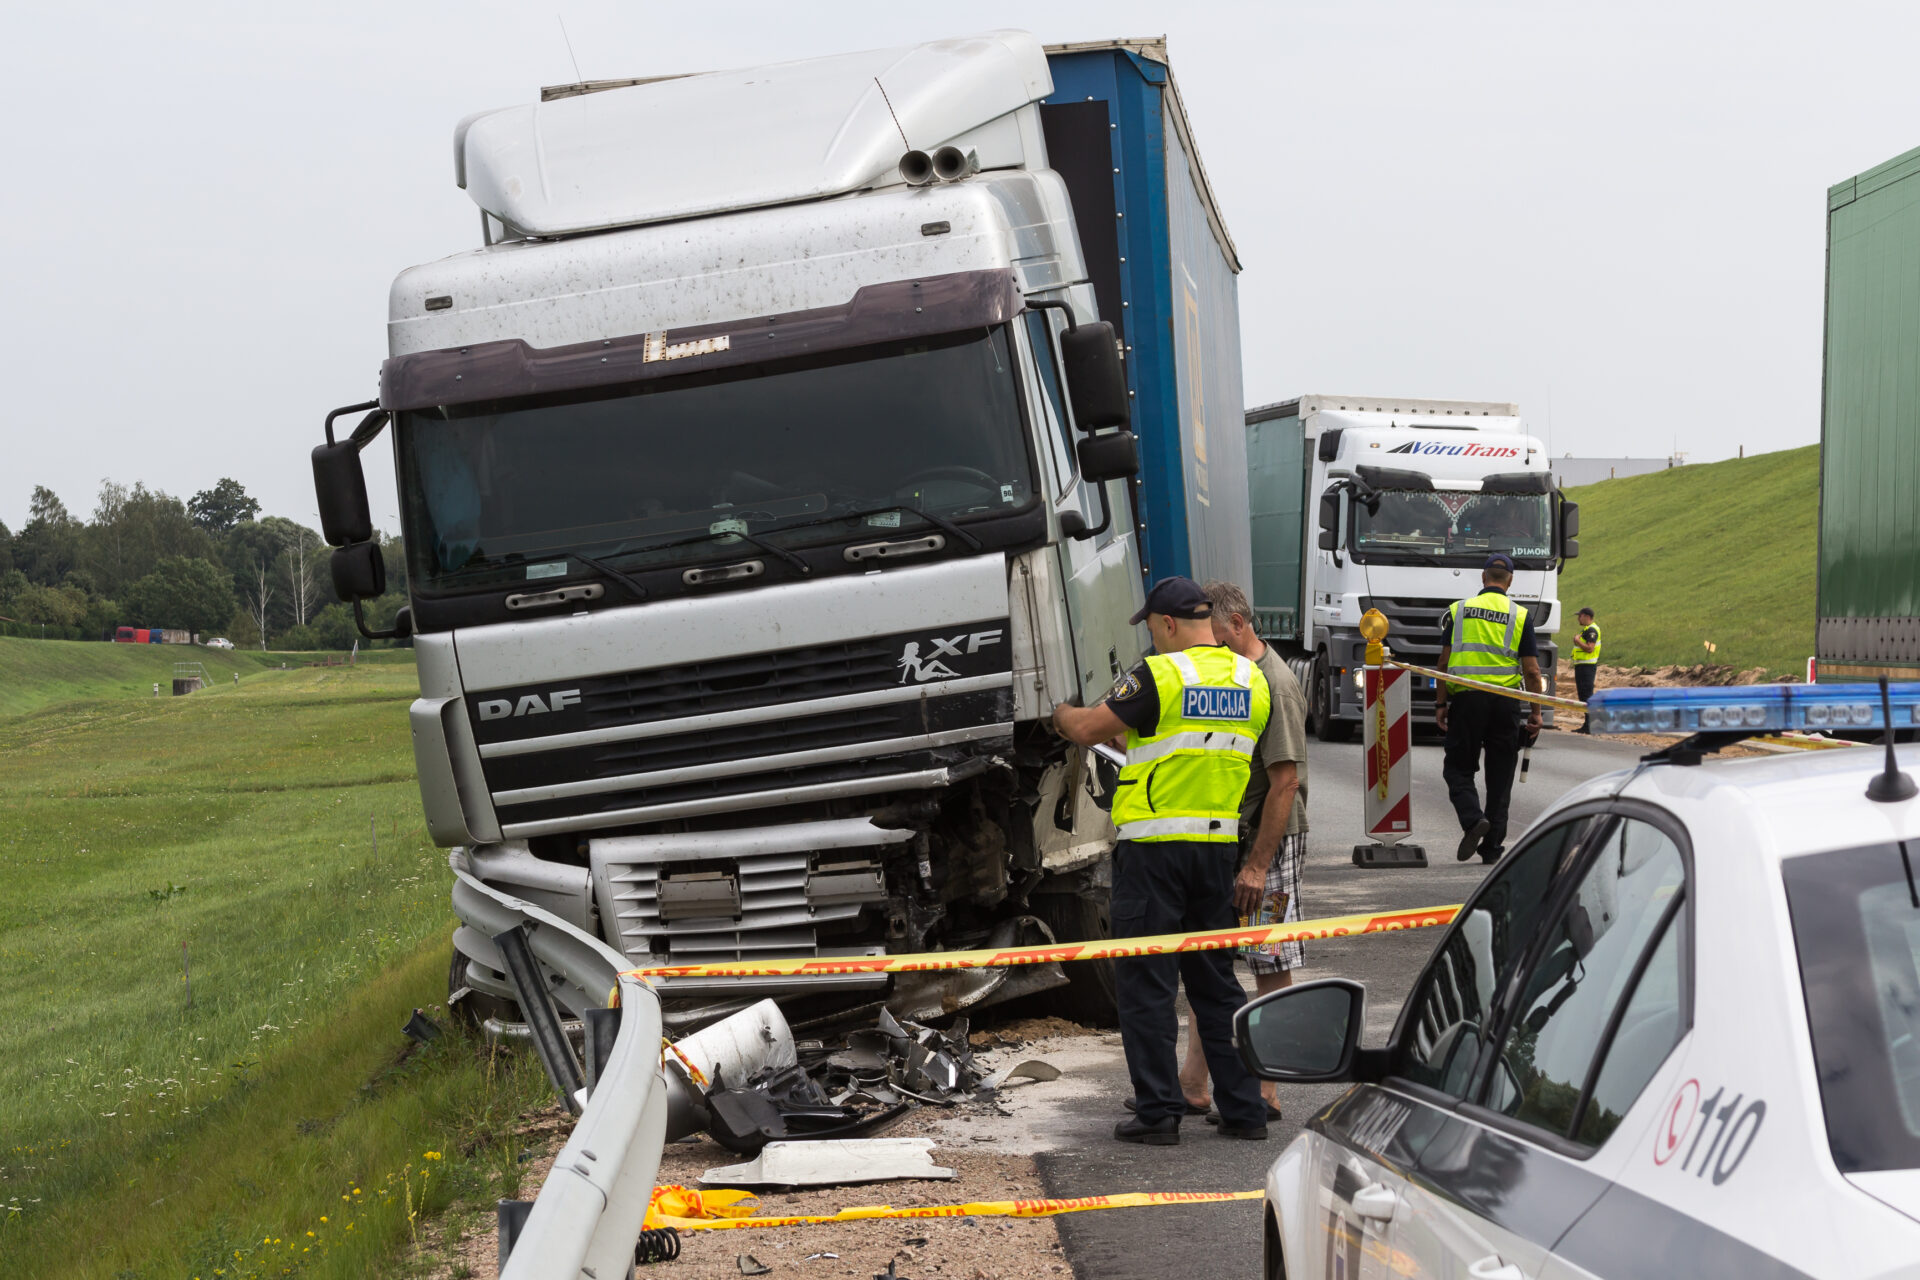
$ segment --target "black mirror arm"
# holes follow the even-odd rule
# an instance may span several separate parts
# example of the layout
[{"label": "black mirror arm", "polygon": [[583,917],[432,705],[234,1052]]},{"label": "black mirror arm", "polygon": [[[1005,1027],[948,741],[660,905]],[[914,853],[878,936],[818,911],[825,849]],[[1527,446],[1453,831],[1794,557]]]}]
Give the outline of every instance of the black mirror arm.
[{"label": "black mirror arm", "polygon": [[1065,317],[1067,330],[1071,332],[1078,326],[1071,304],[1058,300],[1029,298],[1024,300],[1024,305],[1030,309],[1058,309]]},{"label": "black mirror arm", "polygon": [[390,629],[378,631],[370,630],[367,625],[364,616],[362,600],[356,599],[351,602],[356,627],[363,637],[370,639],[403,639],[410,638],[412,634],[410,611],[403,608],[396,618],[397,625]]},{"label": "black mirror arm", "polygon": [[1391,1050],[1387,1048],[1373,1049],[1356,1048],[1350,1067],[1351,1080],[1358,1083],[1376,1083],[1386,1078],[1390,1070]]},{"label": "black mirror arm", "polygon": [[1101,517],[1099,523],[1068,534],[1075,540],[1086,540],[1097,536],[1107,530],[1112,522],[1112,513],[1107,490],[1107,482],[1100,482],[1095,485],[1098,495]]},{"label": "black mirror arm", "polygon": [[[359,440],[360,434],[376,416],[381,418],[381,427],[385,424],[385,412],[380,410],[378,399],[337,408],[326,415],[324,427],[327,443],[331,445],[336,443],[333,426],[336,419],[347,414],[372,410],[379,411],[377,415],[372,413],[356,428],[353,438],[364,444],[365,440]],[[376,435],[379,428],[375,426],[374,432]],[[367,438],[371,440],[371,433]]]}]

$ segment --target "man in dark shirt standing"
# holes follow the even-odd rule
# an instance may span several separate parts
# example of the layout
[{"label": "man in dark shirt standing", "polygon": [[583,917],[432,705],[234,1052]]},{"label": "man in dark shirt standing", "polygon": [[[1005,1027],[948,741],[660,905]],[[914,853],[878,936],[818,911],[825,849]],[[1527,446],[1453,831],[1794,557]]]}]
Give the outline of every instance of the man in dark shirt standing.
[{"label": "man in dark shirt standing", "polygon": [[[1595,621],[1594,611],[1590,608],[1582,608],[1577,615],[1578,626],[1572,646],[1572,658],[1578,699],[1585,704],[1593,695],[1601,644],[1601,632]],[[1585,734],[1590,732],[1589,723],[1585,719],[1575,733]]]},{"label": "man in dark shirt standing", "polygon": [[[1503,853],[1511,792],[1521,744],[1523,707],[1527,742],[1538,736],[1541,720],[1540,706],[1467,685],[1443,681],[1436,689],[1435,722],[1445,735],[1443,774],[1463,832],[1456,854],[1461,862],[1478,853],[1484,863],[1496,862]],[[1507,598],[1514,570],[1510,557],[1496,552],[1485,561],[1481,594],[1452,605],[1440,620],[1443,647],[1438,666],[1451,674],[1506,688],[1545,692],[1533,622],[1526,609]],[[1486,776],[1484,809],[1474,782],[1484,753]]]},{"label": "man in dark shirt standing", "polygon": [[[1192,579],[1175,576],[1155,583],[1133,623],[1145,620],[1156,652],[1126,675],[1102,704],[1088,709],[1064,703],[1055,709],[1054,724],[1063,737],[1087,747],[1125,734],[1128,760],[1120,772],[1111,816],[1118,827],[1110,916],[1116,937],[1232,928],[1237,922],[1233,900],[1243,796],[1254,751],[1271,713],[1271,689],[1256,663],[1216,643],[1210,599]],[[1135,1115],[1116,1125],[1117,1139],[1151,1145],[1176,1145],[1186,1105],[1177,1075],[1175,989],[1183,981],[1214,1084],[1222,1137],[1263,1140],[1269,1136],[1262,1094],[1233,1047],[1232,1020],[1245,996],[1234,974],[1231,949],[1126,958],[1114,963],[1122,1040],[1134,1092]]]}]

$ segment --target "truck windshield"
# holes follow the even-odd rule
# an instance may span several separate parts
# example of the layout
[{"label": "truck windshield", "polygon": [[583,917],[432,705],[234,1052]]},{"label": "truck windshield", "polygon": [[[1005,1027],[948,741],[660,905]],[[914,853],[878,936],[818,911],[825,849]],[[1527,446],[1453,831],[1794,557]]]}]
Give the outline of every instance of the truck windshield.
[{"label": "truck windshield", "polygon": [[1830,1149],[1842,1173],[1920,1168],[1920,911],[1911,874],[1920,876],[1920,844],[1870,846],[1784,860],[1783,869]]},{"label": "truck windshield", "polygon": [[1490,494],[1446,491],[1424,492],[1389,490],[1380,492],[1378,512],[1370,513],[1364,503],[1355,503],[1353,547],[1355,558],[1364,561],[1479,564],[1492,551],[1507,552],[1521,567],[1545,567],[1552,557],[1550,497],[1543,494]]},{"label": "truck windshield", "polygon": [[965,525],[1024,510],[1035,500],[1035,485],[1006,332],[997,329],[842,352],[774,365],[742,366],[588,392],[443,407],[400,415],[398,438],[408,544],[427,590],[465,590],[567,576],[569,550],[633,571],[754,553],[737,532],[785,549],[932,527],[916,511]]}]

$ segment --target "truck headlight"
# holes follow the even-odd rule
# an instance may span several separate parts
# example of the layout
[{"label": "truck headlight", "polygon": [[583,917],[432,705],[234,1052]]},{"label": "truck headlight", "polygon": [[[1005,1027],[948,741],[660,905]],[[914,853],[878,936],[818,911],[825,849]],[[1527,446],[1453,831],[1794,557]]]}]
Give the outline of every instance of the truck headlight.
[{"label": "truck headlight", "polygon": [[1365,686],[1365,668],[1355,668],[1352,673],[1354,687],[1358,690],[1364,692]]}]

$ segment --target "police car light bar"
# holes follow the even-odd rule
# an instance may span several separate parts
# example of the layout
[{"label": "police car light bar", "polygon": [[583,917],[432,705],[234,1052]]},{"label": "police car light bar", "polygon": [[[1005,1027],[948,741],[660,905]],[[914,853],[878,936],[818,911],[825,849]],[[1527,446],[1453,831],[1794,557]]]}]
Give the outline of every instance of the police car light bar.
[{"label": "police car light bar", "polygon": [[[1704,688],[1616,688],[1597,691],[1586,705],[1592,734],[1664,733],[1757,735],[1762,733],[1885,729],[1879,686],[1866,684],[1828,685],[1782,685]],[[1920,727],[1920,684],[1893,687],[1888,693],[1894,728]]]}]

